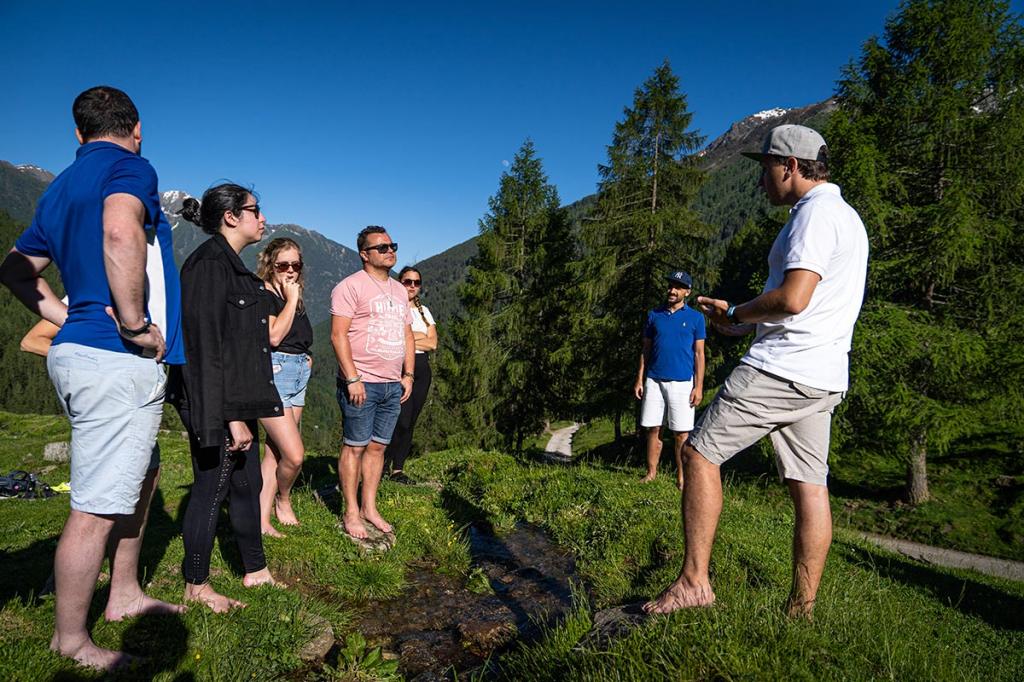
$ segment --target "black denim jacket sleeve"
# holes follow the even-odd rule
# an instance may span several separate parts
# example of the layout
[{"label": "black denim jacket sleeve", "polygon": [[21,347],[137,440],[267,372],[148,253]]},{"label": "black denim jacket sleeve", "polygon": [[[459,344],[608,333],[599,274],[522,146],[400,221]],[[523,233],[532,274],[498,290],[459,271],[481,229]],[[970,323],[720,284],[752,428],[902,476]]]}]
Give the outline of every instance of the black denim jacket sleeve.
[{"label": "black denim jacket sleeve", "polygon": [[193,430],[203,446],[219,445],[225,436],[224,402],[224,368],[222,343],[225,321],[225,310],[223,302],[226,298],[231,274],[225,264],[217,260],[205,259],[197,262],[186,277],[182,277],[182,313],[187,345],[188,363],[185,369],[188,375],[190,412]]}]

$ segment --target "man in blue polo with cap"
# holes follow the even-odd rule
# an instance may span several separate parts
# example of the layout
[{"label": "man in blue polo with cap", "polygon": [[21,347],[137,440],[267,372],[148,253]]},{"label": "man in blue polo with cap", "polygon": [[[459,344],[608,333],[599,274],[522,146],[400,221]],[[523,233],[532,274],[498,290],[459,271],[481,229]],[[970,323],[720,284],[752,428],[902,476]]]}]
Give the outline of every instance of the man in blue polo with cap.
[{"label": "man in blue polo with cap", "polygon": [[640,426],[646,430],[647,473],[641,481],[649,482],[655,479],[662,447],[661,428],[666,421],[674,436],[674,452],[677,468],[677,486],[683,489],[682,448],[694,423],[694,410],[703,396],[705,320],[702,314],[685,305],[692,288],[692,277],[682,269],[667,273],[666,303],[648,313],[634,394],[642,403]]}]

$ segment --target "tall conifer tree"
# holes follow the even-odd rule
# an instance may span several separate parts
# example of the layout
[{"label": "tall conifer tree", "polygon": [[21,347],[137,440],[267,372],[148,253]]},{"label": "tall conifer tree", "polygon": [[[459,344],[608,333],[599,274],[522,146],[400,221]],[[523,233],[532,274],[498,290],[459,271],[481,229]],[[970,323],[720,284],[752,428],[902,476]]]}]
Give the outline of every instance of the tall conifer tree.
[{"label": "tall conifer tree", "polygon": [[682,268],[691,272],[697,289],[714,284],[707,246],[713,230],[701,221],[692,206],[705,177],[694,157],[705,139],[690,128],[692,117],[678,81],[667,60],[635,92],[632,106],[625,109],[623,119],[616,125],[606,164],[599,166],[600,180],[596,212],[582,230],[588,253],[580,268],[596,315],[584,337],[590,343],[581,356],[588,359],[580,374],[588,376],[590,412],[615,415],[617,437],[621,434],[620,418],[633,402],[630,390],[635,377],[646,311],[664,300],[664,275],[671,269]]},{"label": "tall conifer tree", "polygon": [[467,280],[460,293],[466,313],[456,325],[453,371],[458,375],[454,383],[468,431],[480,434],[479,443],[488,444],[489,434],[496,431],[503,435],[507,444],[520,451],[525,436],[538,431],[550,409],[559,401],[559,387],[564,385],[566,361],[566,336],[558,331],[565,325],[563,294],[574,249],[555,187],[549,183],[531,140],[524,142],[507,172],[501,176],[498,193],[489,200],[489,213],[481,220],[478,255],[471,262]]},{"label": "tall conifer tree", "polygon": [[1019,18],[1010,15],[1007,3],[995,0],[906,1],[886,25],[884,40],[869,39],[857,64],[847,68],[839,87],[840,106],[827,131],[840,184],[867,224],[873,248],[868,297],[855,339],[850,409],[846,413],[858,434],[904,458],[907,464],[907,496],[913,504],[928,500],[927,458],[930,451],[946,449],[958,438],[981,432],[1020,431],[1023,323],[1019,305],[1024,298],[1022,207],[1024,203],[1024,39]]}]

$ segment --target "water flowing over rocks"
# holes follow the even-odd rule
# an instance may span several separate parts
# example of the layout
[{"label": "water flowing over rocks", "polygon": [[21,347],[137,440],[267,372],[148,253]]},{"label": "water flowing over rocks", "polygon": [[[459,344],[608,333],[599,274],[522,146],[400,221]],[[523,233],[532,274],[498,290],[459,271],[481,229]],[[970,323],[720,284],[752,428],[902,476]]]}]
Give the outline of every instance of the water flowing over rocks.
[{"label": "water flowing over rocks", "polygon": [[414,569],[408,577],[408,587],[397,599],[370,604],[357,627],[370,642],[399,657],[402,672],[410,679],[436,679],[447,670],[462,672],[481,666],[491,654],[519,639],[537,636],[540,623],[556,621],[572,606],[569,579],[574,575],[574,561],[571,556],[551,543],[541,530],[523,525],[508,534],[494,535],[481,526],[470,526],[469,533],[473,566],[467,586],[462,579],[436,574],[424,569]]}]

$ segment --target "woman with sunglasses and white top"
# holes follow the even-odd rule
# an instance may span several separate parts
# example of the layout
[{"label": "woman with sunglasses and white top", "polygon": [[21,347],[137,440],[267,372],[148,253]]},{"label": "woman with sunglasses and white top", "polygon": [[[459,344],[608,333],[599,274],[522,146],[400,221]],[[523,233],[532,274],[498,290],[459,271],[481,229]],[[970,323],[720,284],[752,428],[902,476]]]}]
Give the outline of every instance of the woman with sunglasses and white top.
[{"label": "woman with sunglasses and white top", "polygon": [[421,301],[422,275],[414,267],[406,266],[399,273],[399,279],[406,290],[411,305],[412,327],[415,345],[415,376],[411,395],[402,405],[400,415],[391,441],[385,451],[385,469],[390,468],[390,480],[407,485],[413,482],[403,473],[404,463],[411,450],[413,431],[418,417],[424,406],[432,379],[432,373],[427,353],[437,348],[437,334],[435,322],[429,310]]},{"label": "woman with sunglasses and white top", "polygon": [[268,435],[261,467],[263,487],[260,497],[261,533],[275,537],[283,537],[271,524],[272,510],[281,524],[294,526],[299,524],[291,505],[290,492],[303,463],[304,449],[299,427],[305,400],[306,388],[311,374],[313,333],[302,299],[304,281],[302,252],[298,244],[289,238],[274,238],[258,256],[257,274],[264,282],[273,302],[275,312],[269,317],[271,356],[275,384],[283,404],[284,415],[260,419]]}]

